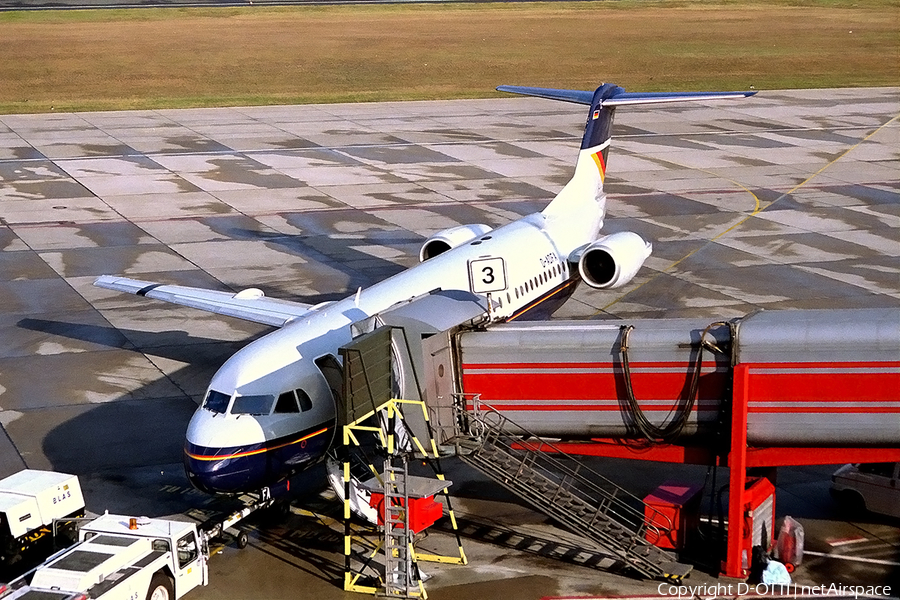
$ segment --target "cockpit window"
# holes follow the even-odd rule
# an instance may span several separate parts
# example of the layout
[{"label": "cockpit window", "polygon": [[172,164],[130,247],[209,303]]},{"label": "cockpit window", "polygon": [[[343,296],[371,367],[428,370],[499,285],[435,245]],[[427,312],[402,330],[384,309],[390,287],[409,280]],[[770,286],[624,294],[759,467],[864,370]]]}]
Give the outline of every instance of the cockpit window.
[{"label": "cockpit window", "polygon": [[301,389],[289,392],[285,392],[279,395],[274,411],[276,414],[304,412],[312,409],[312,403],[310,398],[306,392]]},{"label": "cockpit window", "polygon": [[210,390],[203,404],[203,407],[213,412],[220,413],[226,413],[230,399],[230,395],[225,394],[214,390]]},{"label": "cockpit window", "polygon": [[300,412],[294,392],[292,391],[280,394],[275,407],[275,413],[295,413]]},{"label": "cockpit window", "polygon": [[236,397],[232,406],[231,413],[236,414],[267,415],[271,413],[275,401],[275,397],[271,395],[248,395],[246,396],[240,396]]},{"label": "cockpit window", "polygon": [[305,391],[301,389],[297,389],[296,392],[301,411],[309,411],[312,407],[312,402],[309,396]]}]

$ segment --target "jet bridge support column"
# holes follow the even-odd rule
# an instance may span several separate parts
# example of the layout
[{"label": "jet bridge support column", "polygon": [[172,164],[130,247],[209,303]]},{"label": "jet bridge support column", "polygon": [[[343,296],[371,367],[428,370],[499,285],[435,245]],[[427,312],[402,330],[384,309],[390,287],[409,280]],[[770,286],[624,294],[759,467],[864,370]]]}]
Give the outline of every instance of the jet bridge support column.
[{"label": "jet bridge support column", "polygon": [[752,557],[746,554],[746,550],[742,550],[742,541],[744,534],[744,510],[746,489],[747,447],[747,414],[749,379],[749,369],[744,365],[738,365],[734,367],[731,433],[731,450],[728,457],[729,473],[729,494],[727,546],[724,574],[736,578],[746,578]]}]

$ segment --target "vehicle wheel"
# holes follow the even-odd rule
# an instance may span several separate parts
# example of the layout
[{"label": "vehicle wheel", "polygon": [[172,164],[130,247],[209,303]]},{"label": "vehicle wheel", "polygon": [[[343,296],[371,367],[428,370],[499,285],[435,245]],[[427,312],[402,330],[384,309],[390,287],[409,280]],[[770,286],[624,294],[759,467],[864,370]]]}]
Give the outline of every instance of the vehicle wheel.
[{"label": "vehicle wheel", "polygon": [[151,580],[146,599],[149,600],[174,600],[174,593],[172,581],[164,574],[160,572],[154,574]]},{"label": "vehicle wheel", "polygon": [[237,547],[240,549],[245,549],[249,542],[249,536],[245,531],[241,531],[238,535],[236,539]]}]

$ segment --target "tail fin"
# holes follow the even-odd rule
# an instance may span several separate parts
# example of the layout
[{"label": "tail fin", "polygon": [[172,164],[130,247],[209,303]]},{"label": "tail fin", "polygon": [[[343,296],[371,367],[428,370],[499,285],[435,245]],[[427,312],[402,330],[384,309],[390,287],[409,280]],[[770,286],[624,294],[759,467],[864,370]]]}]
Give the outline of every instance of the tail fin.
[{"label": "tail fin", "polygon": [[594,240],[602,224],[605,211],[605,196],[603,189],[614,114],[616,107],[625,105],[738,98],[750,96],[757,92],[718,92],[630,93],[618,86],[607,83],[600,86],[594,92],[575,90],[511,86],[499,86],[496,90],[519,94],[589,105],[590,107],[574,175],[570,181],[542,213],[545,218],[548,231],[560,245],[560,252],[567,253],[584,244]]}]

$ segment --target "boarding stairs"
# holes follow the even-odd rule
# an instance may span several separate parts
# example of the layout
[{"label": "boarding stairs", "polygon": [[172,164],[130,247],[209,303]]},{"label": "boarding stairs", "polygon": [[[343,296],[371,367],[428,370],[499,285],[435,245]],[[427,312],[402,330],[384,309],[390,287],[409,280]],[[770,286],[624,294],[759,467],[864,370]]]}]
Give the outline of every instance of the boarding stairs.
[{"label": "boarding stairs", "polygon": [[408,520],[407,509],[409,505],[407,461],[405,457],[400,461],[395,461],[390,458],[385,460],[384,481],[383,480],[385,498],[384,510],[385,597],[410,598],[422,595],[421,583],[413,554],[413,537]]},{"label": "boarding stairs", "polygon": [[666,516],[588,467],[531,434],[479,399],[458,397],[454,403],[459,434],[451,440],[460,458],[565,527],[597,544],[642,576],[652,579],[680,580],[691,571],[691,566],[676,562],[671,554],[657,547],[647,540],[648,532],[653,540],[665,536],[673,525]]}]

